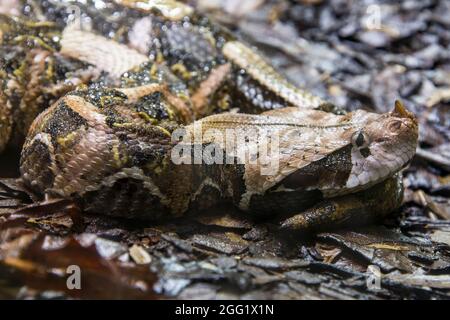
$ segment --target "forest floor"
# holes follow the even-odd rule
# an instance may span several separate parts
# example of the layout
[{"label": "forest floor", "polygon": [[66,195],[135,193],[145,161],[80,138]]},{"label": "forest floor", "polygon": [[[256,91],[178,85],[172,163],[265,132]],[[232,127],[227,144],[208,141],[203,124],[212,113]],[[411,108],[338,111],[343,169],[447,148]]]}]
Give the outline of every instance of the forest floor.
[{"label": "forest floor", "polygon": [[[379,112],[390,111],[398,98],[420,118],[420,145],[412,165],[404,172],[405,198],[403,206],[379,224],[311,235],[281,234],[270,223],[256,222],[231,209],[223,208],[205,215],[157,225],[149,223],[82,215],[61,202],[51,203],[44,207],[20,209],[31,201],[12,178],[1,179],[0,192],[0,298],[91,298],[270,299],[450,299],[450,19],[450,2],[434,0],[416,1],[322,0],[275,1],[255,0],[223,1],[197,0],[190,3],[232,29],[242,38],[258,47],[273,64],[294,83],[348,110],[362,108]],[[82,273],[82,290],[68,290],[66,283],[68,265],[79,266]],[[15,176],[18,158],[2,155],[0,159],[0,176]]]}]

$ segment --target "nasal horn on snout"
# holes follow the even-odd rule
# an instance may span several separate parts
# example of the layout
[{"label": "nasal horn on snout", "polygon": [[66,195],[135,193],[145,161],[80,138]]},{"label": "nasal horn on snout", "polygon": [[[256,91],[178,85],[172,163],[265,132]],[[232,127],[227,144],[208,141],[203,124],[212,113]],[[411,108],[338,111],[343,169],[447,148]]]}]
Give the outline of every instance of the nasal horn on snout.
[{"label": "nasal horn on snout", "polygon": [[397,100],[396,99],[394,108],[392,112],[392,115],[402,118],[409,118],[415,122],[416,122],[416,118],[414,114],[412,112],[408,111],[404,105],[400,100]]}]

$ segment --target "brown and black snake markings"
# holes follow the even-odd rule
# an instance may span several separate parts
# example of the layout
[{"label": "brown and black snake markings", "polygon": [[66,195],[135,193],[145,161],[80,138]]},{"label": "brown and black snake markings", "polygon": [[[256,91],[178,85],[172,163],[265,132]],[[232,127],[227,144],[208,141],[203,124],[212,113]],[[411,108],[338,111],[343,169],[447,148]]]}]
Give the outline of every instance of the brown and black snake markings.
[{"label": "brown and black snake markings", "polygon": [[[76,201],[84,211],[131,218],[156,219],[179,216],[227,202],[252,215],[285,217],[280,226],[291,229],[306,230],[337,226],[350,222],[367,222],[395,210],[402,202],[401,170],[411,161],[417,144],[418,128],[416,118],[398,101],[390,113],[378,114],[360,110],[345,114],[329,103],[293,86],[274,70],[254,49],[238,40],[226,30],[194,12],[192,8],[172,0],[158,1],[116,0],[103,6],[95,6],[93,1],[49,1],[12,1],[17,16],[5,14],[0,17],[2,49],[0,135],[0,147],[20,144],[28,129],[20,163],[23,182],[41,198],[67,198]],[[70,13],[75,4],[80,11],[78,20]],[[228,136],[230,132],[243,134],[243,140]],[[203,161],[190,161],[198,150]],[[269,158],[259,150],[270,151]]]}]

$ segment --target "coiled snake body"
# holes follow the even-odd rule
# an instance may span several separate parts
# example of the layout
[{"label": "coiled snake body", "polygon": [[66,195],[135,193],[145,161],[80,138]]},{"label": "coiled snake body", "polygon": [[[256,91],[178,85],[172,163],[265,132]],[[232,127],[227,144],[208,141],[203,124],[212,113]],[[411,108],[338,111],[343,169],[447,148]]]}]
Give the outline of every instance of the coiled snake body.
[{"label": "coiled snake body", "polygon": [[[37,113],[36,102],[56,101],[35,119],[29,130],[22,152],[21,169],[23,181],[39,195],[75,199],[85,211],[120,216],[154,219],[177,216],[225,202],[232,203],[242,210],[256,215],[290,215],[281,226],[298,229],[319,228],[351,221],[366,221],[386,214],[399,206],[402,199],[401,177],[398,172],[409,163],[414,154],[417,141],[417,121],[398,101],[391,113],[379,114],[358,110],[344,115],[330,104],[293,86],[268,65],[255,51],[203,17],[195,14],[191,8],[173,1],[116,1],[112,6],[126,11],[130,19],[120,25],[124,28],[117,42],[107,38],[103,29],[82,30],[75,25],[32,23],[3,16],[2,35],[6,48],[19,55],[23,54],[17,44],[24,37],[35,37],[27,70],[19,65],[3,73],[2,109],[8,106],[9,126],[2,137],[5,145],[18,129],[28,127],[28,123],[16,124],[14,118],[21,112]],[[53,69],[64,70],[64,75],[48,73],[50,61]],[[88,4],[88,8],[101,18],[103,13]],[[66,12],[63,5],[48,12]],[[26,90],[34,78],[33,95]]]}]

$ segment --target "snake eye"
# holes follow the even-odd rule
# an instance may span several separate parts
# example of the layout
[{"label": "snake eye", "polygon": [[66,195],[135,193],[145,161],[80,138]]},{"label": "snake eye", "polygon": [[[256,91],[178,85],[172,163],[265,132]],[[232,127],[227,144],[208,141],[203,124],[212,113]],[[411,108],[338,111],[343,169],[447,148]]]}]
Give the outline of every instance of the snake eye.
[{"label": "snake eye", "polygon": [[357,148],[366,148],[369,144],[370,143],[369,138],[366,133],[365,133],[361,130],[354,133],[351,140],[354,147],[355,146]]}]

